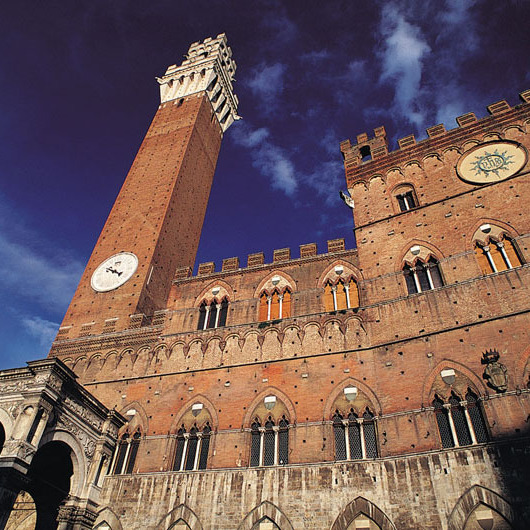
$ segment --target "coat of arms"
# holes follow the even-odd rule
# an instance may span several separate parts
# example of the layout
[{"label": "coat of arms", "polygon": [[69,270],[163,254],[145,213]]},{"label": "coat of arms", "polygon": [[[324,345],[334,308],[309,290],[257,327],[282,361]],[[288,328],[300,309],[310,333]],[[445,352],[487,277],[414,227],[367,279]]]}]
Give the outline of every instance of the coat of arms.
[{"label": "coat of arms", "polygon": [[487,380],[487,385],[499,392],[503,392],[507,390],[507,369],[505,365],[499,362],[498,362],[500,355],[497,350],[493,349],[491,350],[487,350],[483,354],[482,359],[482,363],[487,365],[486,366],[483,373],[483,378]]}]

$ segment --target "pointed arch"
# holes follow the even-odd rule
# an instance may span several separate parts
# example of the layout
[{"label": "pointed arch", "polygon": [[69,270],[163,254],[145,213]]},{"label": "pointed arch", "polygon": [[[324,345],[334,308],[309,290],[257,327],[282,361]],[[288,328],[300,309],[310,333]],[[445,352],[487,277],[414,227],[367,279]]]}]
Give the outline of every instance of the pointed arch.
[{"label": "pointed arch", "polygon": [[453,369],[461,373],[466,376],[480,395],[483,395],[487,393],[487,388],[483,380],[476,375],[470,368],[460,363],[447,359],[442,359],[427,376],[424,381],[422,392],[422,407],[427,407],[431,406],[431,402],[434,397],[433,386],[435,380],[443,369]]},{"label": "pointed arch", "polygon": [[275,395],[285,406],[289,415],[289,421],[291,425],[296,424],[296,415],[294,406],[290,398],[277,387],[269,386],[257,395],[248,407],[243,422],[243,428],[250,427],[253,420],[253,414],[257,406],[263,401],[266,396]]},{"label": "pointed arch", "polygon": [[181,425],[182,419],[188,412],[195,403],[202,403],[204,407],[208,412],[212,419],[213,425],[211,425],[212,429],[218,428],[219,420],[216,408],[210,400],[204,394],[196,394],[181,406],[179,412],[173,421],[170,428],[170,432],[173,433],[177,432]]},{"label": "pointed arch", "polygon": [[[135,400],[122,407],[119,413],[129,420],[122,429],[122,431],[128,430],[131,434],[138,426],[144,435],[148,430],[148,417],[144,409],[140,403]],[[131,411],[134,410],[135,414],[128,415],[127,412]]]},{"label": "pointed arch", "polygon": [[297,283],[292,276],[284,271],[275,269],[266,275],[259,283],[256,289],[255,289],[253,298],[259,298],[261,292],[265,290],[268,292],[272,293],[273,287],[268,285],[268,284],[274,276],[278,276],[284,281],[277,284],[277,288],[282,292],[286,286],[290,287],[291,292],[297,291],[296,290]]},{"label": "pointed arch", "polygon": [[168,530],[173,524],[182,520],[184,522],[189,526],[191,530],[202,530],[202,526],[196,514],[188,507],[184,504],[181,504],[173,509],[159,521],[155,528],[158,530]]},{"label": "pointed arch", "polygon": [[379,526],[381,530],[396,530],[396,527],[383,511],[370,501],[364,498],[359,496],[345,507],[341,514],[337,517],[330,530],[345,530],[353,522],[358,515],[363,514],[371,519]]},{"label": "pointed arch", "polygon": [[515,514],[513,509],[509,502],[496,492],[485,487],[475,484],[464,493],[457,501],[448,519],[448,530],[461,530],[465,527],[467,520],[478,505],[482,504],[492,509],[497,512],[509,522],[513,527],[515,518]]},{"label": "pointed arch", "polygon": [[250,511],[238,527],[238,530],[252,530],[256,524],[266,517],[274,523],[282,530],[295,530],[287,517],[279,508],[269,501],[263,501],[262,503]]},{"label": "pointed arch", "polygon": [[359,268],[349,261],[342,259],[337,259],[324,268],[317,281],[316,288],[323,288],[330,274],[332,274],[336,266],[341,266],[345,269],[343,274],[341,276],[348,278],[352,276],[359,281],[363,281],[363,276]]},{"label": "pointed arch", "polygon": [[123,528],[118,518],[118,517],[112,509],[108,507],[103,507],[98,513],[95,521],[93,525],[93,528],[97,529],[100,524],[105,523],[109,526],[111,530],[122,530]]},{"label": "pointed arch", "polygon": [[[400,256],[398,260],[396,260],[395,267],[396,273],[401,271],[403,262],[408,262],[413,265],[414,259],[420,258],[426,261],[432,256],[436,258],[437,260],[442,261],[445,257],[440,248],[427,241],[416,239],[412,239],[403,246],[400,252]],[[417,257],[411,258],[410,249],[415,246],[423,247],[423,249]]]},{"label": "pointed arch", "polygon": [[346,386],[352,385],[360,389],[368,398],[371,402],[375,413],[379,417],[382,413],[382,407],[381,403],[374,392],[372,391],[370,387],[363,382],[352,377],[348,377],[335,384],[335,388],[329,394],[324,406],[323,413],[323,419],[325,420],[330,419],[333,413],[333,405],[338,397]]},{"label": "pointed arch", "polygon": [[[206,299],[211,302],[215,298],[220,302],[224,296],[228,296],[229,301],[234,301],[234,294],[232,286],[224,280],[218,279],[209,282],[207,286],[203,288],[199,294],[196,298],[194,302],[194,307],[198,308],[204,299]],[[220,287],[221,289],[219,293],[215,295],[210,291],[216,287]]]}]

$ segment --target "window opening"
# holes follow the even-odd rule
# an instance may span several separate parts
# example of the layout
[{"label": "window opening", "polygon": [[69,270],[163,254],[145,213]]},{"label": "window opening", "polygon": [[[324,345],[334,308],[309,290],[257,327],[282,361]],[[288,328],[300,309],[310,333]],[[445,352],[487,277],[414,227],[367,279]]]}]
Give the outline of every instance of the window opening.
[{"label": "window opening", "polygon": [[357,282],[351,277],[349,281],[345,282],[341,279],[334,285],[331,280],[327,281],[324,287],[324,303],[326,311],[335,311],[358,307],[359,305],[359,296]]},{"label": "window opening", "polygon": [[277,426],[271,416],[267,420],[263,428],[257,419],[251,426],[251,452],[250,467],[267,466],[284,465],[288,463],[288,427],[289,423],[285,416],[282,416]]},{"label": "window opening", "polygon": [[350,409],[346,420],[337,410],[333,418],[333,425],[335,441],[335,456],[336,460],[352,460],[372,458],[377,458],[378,454],[377,445],[377,440],[374,415],[367,409],[360,419],[353,409]]},{"label": "window opening", "polygon": [[259,311],[258,317],[260,321],[276,320],[277,319],[287,318],[291,316],[292,306],[291,299],[292,301],[292,295],[289,289],[286,288],[281,292],[275,289],[270,296],[265,290],[260,296]]},{"label": "window opening", "polygon": [[141,439],[141,433],[138,428],[131,439],[130,435],[127,432],[122,435],[114,454],[113,464],[111,464],[110,469],[112,469],[112,474],[116,475],[119,474],[131,474],[133,471]]},{"label": "window opening", "polygon": [[173,471],[192,471],[206,469],[211,435],[211,427],[208,421],[201,431],[195,424],[190,430],[188,434],[183,425],[177,433],[177,442],[173,467]]},{"label": "window opening", "polygon": [[443,286],[443,283],[438,261],[433,256],[425,263],[419,259],[414,267],[407,264],[403,267],[403,271],[405,278],[407,289],[409,294],[415,294],[434,289]]},{"label": "window opening", "polygon": [[468,390],[465,401],[461,401],[457,395],[452,393],[447,403],[444,403],[437,395],[434,400],[433,404],[442,443],[442,447],[446,448],[470,445],[487,441],[488,437],[486,423],[478,398],[471,390]]},{"label": "window opening", "polygon": [[417,207],[418,206],[412,190],[406,191],[408,192],[401,193],[396,196],[400,210],[401,211],[407,211]]},{"label": "window opening", "polygon": [[481,269],[484,274],[489,274],[511,269],[522,265],[514,244],[509,238],[505,237],[498,242],[490,238],[485,246],[478,242],[475,243],[475,252]]},{"label": "window opening", "polygon": [[211,329],[225,326],[226,324],[229,303],[226,297],[219,303],[215,299],[209,304],[205,301],[202,302],[199,308],[199,319],[197,329],[202,330]]}]

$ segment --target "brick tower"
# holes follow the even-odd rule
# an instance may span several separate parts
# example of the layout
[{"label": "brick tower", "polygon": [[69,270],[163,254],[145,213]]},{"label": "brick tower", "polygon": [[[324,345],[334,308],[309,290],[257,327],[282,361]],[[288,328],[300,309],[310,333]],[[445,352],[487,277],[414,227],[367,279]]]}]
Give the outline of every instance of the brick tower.
[{"label": "brick tower", "polygon": [[105,327],[115,331],[131,327],[130,315],[137,326],[142,324],[144,318],[165,307],[174,272],[180,267],[193,267],[223,133],[237,117],[237,97],[233,94],[232,83],[236,67],[224,34],[192,44],[182,65],[171,65],[159,80],[161,102],[97,242],[63,321],[59,334],[73,338],[102,331]]}]

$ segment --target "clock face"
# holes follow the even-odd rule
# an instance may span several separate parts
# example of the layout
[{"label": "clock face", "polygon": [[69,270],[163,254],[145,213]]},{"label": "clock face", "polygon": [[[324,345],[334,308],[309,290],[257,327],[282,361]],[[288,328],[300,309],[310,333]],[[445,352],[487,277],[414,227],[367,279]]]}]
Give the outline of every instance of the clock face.
[{"label": "clock face", "polygon": [[92,275],[91,281],[91,285],[94,290],[98,292],[106,292],[117,288],[124,284],[132,277],[136,270],[138,265],[138,259],[135,254],[127,252],[121,252],[107,259],[99,265]]},{"label": "clock face", "polygon": [[526,151],[521,145],[514,142],[502,141],[500,142],[492,142],[476,146],[462,156],[459,161],[456,167],[458,175],[461,179],[469,183],[482,184],[498,182],[508,178],[514,175],[522,169],[526,163],[527,157]]}]

